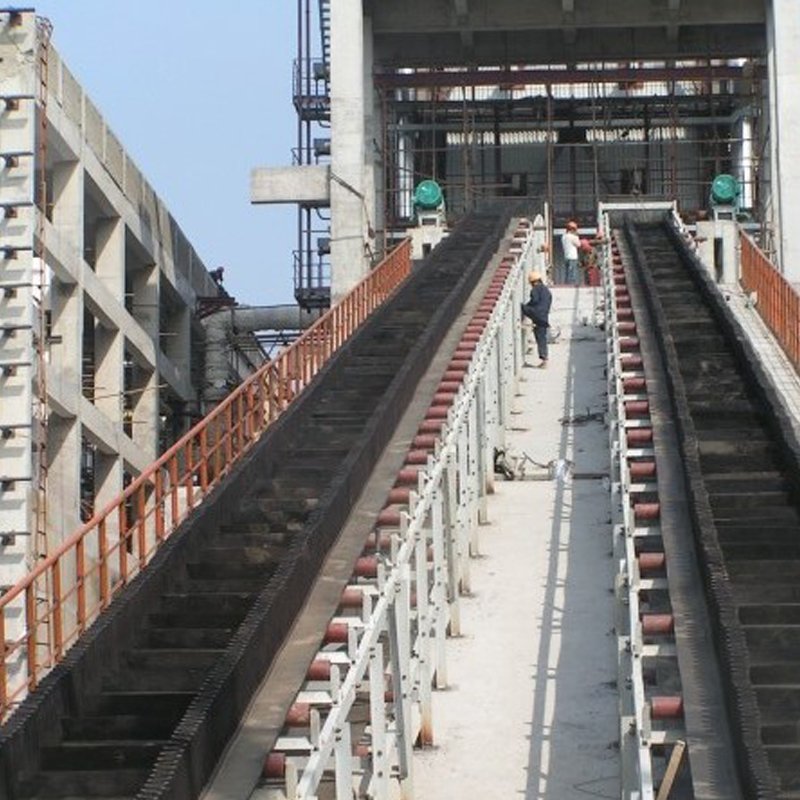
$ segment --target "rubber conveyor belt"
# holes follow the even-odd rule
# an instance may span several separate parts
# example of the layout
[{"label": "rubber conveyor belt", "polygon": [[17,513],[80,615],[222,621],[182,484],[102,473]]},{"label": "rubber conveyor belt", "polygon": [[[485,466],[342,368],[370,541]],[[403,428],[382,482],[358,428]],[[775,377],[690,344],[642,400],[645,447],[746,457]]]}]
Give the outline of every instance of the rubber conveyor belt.
[{"label": "rubber conveyor belt", "polygon": [[107,797],[146,800],[192,800],[200,792],[253,693],[280,648],[355,500],[397,425],[433,355],[493,255],[512,215],[509,207],[471,214],[403,285],[336,354],[295,404],[268,430],[250,454],[164,545],[149,567],[119,597],[0,729],[0,796],[7,800]]},{"label": "rubber conveyor belt", "polygon": [[[703,741],[707,745],[706,727],[726,725],[717,695],[707,692],[708,667],[699,661],[717,655],[735,763],[743,796],[750,798],[800,798],[800,527],[800,447],[777,394],[715,284],[671,224],[627,225],[625,232],[637,267],[666,376],[686,495],[712,636],[704,654],[700,620],[693,620],[700,637],[694,644],[687,671],[681,663],[681,680],[688,710],[694,706]],[[722,758],[730,764],[730,752],[702,750],[709,776],[724,777]],[[670,592],[695,591],[680,573],[670,577]],[[701,762],[691,754],[696,793]],[[661,503],[683,504],[682,499],[665,496]],[[737,796],[726,793],[702,796]]]}]

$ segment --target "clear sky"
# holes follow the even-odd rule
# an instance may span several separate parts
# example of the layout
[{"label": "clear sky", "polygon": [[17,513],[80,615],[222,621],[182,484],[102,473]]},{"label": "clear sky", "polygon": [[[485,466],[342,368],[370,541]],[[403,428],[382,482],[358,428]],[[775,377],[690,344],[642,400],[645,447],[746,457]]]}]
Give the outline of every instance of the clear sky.
[{"label": "clear sky", "polygon": [[242,303],[263,305],[293,301],[292,251],[296,245],[295,207],[250,206],[248,196],[251,167],[289,165],[296,127],[291,95],[292,65],[296,48],[296,13],[294,0],[162,0],[158,2],[128,0],[32,0],[38,13],[51,19],[55,46],[158,194],[163,199],[209,269],[225,265],[225,287]]}]

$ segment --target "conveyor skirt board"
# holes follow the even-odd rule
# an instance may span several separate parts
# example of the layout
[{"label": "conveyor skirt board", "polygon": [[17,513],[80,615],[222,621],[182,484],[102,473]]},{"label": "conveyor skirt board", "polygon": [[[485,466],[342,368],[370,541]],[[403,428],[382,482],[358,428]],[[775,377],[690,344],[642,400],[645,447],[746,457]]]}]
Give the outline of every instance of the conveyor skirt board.
[{"label": "conveyor skirt board", "polygon": [[454,351],[380,515],[305,683],[270,754],[265,759],[263,782],[252,798],[306,800],[324,795],[348,800],[357,795],[383,800],[413,797],[413,747],[434,744],[433,693],[447,686],[446,638],[460,632],[460,596],[470,590],[470,559],[480,554],[479,525],[487,520],[486,495],[492,491],[493,451],[502,443],[518,374],[525,360],[520,307],[526,292],[526,277],[542,244],[542,226],[518,219],[504,250],[497,255],[493,274]]}]

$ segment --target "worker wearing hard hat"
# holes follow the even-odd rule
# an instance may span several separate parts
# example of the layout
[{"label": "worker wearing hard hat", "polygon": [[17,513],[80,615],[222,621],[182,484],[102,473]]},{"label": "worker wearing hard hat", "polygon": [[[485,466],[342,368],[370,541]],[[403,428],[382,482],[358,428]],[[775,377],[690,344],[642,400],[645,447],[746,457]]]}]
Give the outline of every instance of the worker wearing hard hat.
[{"label": "worker wearing hard hat", "polygon": [[565,231],[561,238],[565,267],[565,283],[569,285],[573,285],[577,283],[580,240],[577,232],[578,228],[576,221],[568,221]]},{"label": "worker wearing hard hat", "polygon": [[528,280],[531,287],[529,301],[522,306],[522,313],[533,322],[535,339],[537,344],[538,353],[540,360],[539,368],[546,368],[548,361],[548,344],[547,340],[549,324],[549,314],[552,302],[551,292],[543,282],[541,274],[533,270],[528,276]]}]

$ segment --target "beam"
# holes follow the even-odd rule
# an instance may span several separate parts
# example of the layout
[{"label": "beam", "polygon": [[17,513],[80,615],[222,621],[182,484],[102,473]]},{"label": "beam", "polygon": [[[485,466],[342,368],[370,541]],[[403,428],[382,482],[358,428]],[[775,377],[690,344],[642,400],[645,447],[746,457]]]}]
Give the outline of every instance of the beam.
[{"label": "beam", "polygon": [[[643,81],[648,82],[699,81],[729,79],[736,80],[751,76],[751,70],[745,76],[745,68],[737,66],[720,66],[716,67],[671,67],[635,69],[629,68],[619,68],[599,70],[555,69],[491,70],[482,71],[468,70],[441,72],[423,71],[409,74],[393,73],[378,73],[374,78],[376,87],[391,89],[414,88],[439,88],[473,86],[511,86],[545,84],[564,84]],[[761,77],[765,72],[760,67],[755,73]]]}]

